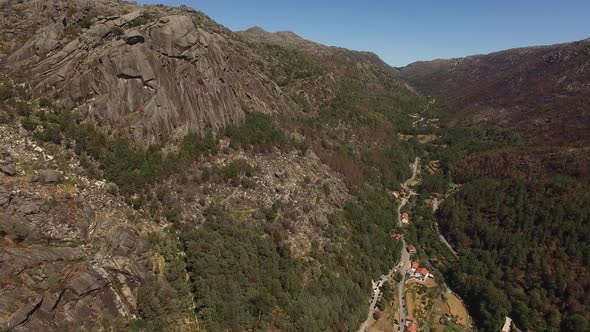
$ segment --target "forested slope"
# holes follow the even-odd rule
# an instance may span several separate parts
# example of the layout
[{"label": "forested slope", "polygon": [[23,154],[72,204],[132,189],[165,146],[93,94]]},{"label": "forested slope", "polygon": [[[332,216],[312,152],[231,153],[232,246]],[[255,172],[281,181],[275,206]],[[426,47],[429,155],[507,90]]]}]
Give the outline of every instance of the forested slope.
[{"label": "forested slope", "polygon": [[589,267],[590,247],[587,240],[590,236],[590,210],[587,205],[590,199],[590,186],[587,180],[560,177],[540,180],[499,180],[480,178],[469,182],[456,194],[447,199],[438,213],[439,223],[443,231],[459,252],[461,257],[448,271],[449,281],[476,310],[473,314],[484,323],[483,328],[490,331],[494,325],[486,323],[494,321],[493,317],[512,316],[520,327],[532,330],[584,331],[587,326],[583,321],[587,318],[590,272]]}]

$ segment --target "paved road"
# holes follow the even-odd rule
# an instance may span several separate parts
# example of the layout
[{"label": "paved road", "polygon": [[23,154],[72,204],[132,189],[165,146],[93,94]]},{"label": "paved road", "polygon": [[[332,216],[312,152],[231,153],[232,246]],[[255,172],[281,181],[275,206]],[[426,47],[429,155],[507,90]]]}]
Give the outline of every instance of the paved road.
[{"label": "paved road", "polygon": [[[409,254],[406,249],[407,243],[402,239],[403,245],[401,251],[401,258],[399,263],[390,270],[388,274],[384,276],[378,281],[377,286],[373,291],[373,295],[367,318],[361,325],[358,330],[358,332],[364,332],[368,330],[368,324],[375,309],[377,303],[382,296],[380,288],[382,287],[384,283],[392,279],[394,274],[399,271],[403,277],[398,286],[398,301],[400,304],[400,315],[399,320],[400,324],[405,325],[406,313],[405,303],[403,299],[403,296],[405,292],[405,276],[411,265]],[[402,199],[398,207],[397,212],[398,226],[402,227],[401,218],[401,209],[407,204],[410,197],[417,194],[409,187],[409,183],[415,180],[419,166],[420,158],[416,157],[415,161],[412,165],[412,176],[402,184],[402,188],[408,192],[407,196]]]},{"label": "paved road", "polygon": [[[405,326],[407,313],[407,309],[404,295],[405,293],[406,272],[410,269],[411,265],[409,254],[406,248],[407,244],[404,238],[401,253],[401,262],[400,271],[402,275],[402,279],[398,285],[399,320],[398,321],[400,326]],[[401,215],[401,210],[407,203],[411,196],[417,194],[409,187],[409,183],[415,180],[420,162],[420,158],[416,157],[415,161],[412,165],[412,175],[410,179],[406,180],[403,185],[403,188],[408,191],[407,197],[402,199],[398,208],[398,225],[402,228]]]},{"label": "paved road", "polygon": [[389,271],[387,275],[381,277],[375,286],[373,292],[372,300],[369,308],[369,312],[367,318],[361,325],[358,330],[359,332],[363,332],[367,331],[368,327],[368,323],[370,322],[372,315],[376,308],[377,303],[382,296],[381,288],[385,282],[389,282],[400,268],[403,264],[404,260],[402,255],[402,260],[398,264]]},{"label": "paved road", "polygon": [[[402,197],[402,199],[399,205],[397,211],[398,225],[401,229],[402,225],[401,210],[408,202],[410,197],[418,194],[410,188],[409,185],[410,182],[414,181],[417,175],[417,171],[419,167],[420,159],[419,157],[416,157],[415,162],[411,165],[412,169],[412,176],[402,184],[402,188],[407,192],[406,197]],[[405,250],[405,244],[404,247]]]},{"label": "paved road", "polygon": [[410,190],[409,185],[410,182],[414,181],[417,175],[417,171],[419,167],[420,162],[420,158],[416,156],[415,161],[411,166],[412,168],[412,176],[408,179],[402,184],[402,188],[405,190]]},{"label": "paved road", "polygon": [[398,294],[399,312],[399,316],[398,321],[400,326],[405,326],[407,311],[406,304],[404,296],[405,292],[406,272],[410,269],[411,265],[409,254],[406,249],[407,244],[404,239],[403,243],[403,247],[401,253],[401,261],[400,272],[402,275],[402,280],[398,284]]}]

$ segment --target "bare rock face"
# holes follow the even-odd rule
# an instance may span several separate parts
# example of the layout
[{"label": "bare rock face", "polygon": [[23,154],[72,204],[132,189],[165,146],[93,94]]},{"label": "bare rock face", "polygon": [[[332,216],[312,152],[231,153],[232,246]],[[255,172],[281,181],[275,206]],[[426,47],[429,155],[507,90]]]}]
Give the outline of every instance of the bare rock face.
[{"label": "bare rock face", "polygon": [[[13,15],[11,8],[27,14],[41,6],[38,16],[53,18],[48,20],[30,16],[42,26],[27,36],[15,33],[10,40],[6,58],[0,62],[1,70],[28,83],[36,95],[47,94],[55,96],[66,106],[77,107],[90,119],[100,121],[109,132],[130,135],[136,142],[146,145],[191,132],[219,129],[232,124],[238,124],[243,120],[245,111],[254,110],[267,113],[288,111],[291,107],[290,102],[278,86],[252,65],[254,53],[232,33],[218,25],[202,14],[186,8],[178,9],[159,6],[142,7],[132,4],[102,0],[89,5],[81,0],[73,2],[76,12],[82,11],[83,15],[68,17],[72,4],[56,0],[52,0],[43,5],[32,2],[21,4],[11,1],[4,5],[3,15]],[[114,15],[105,16],[99,13],[109,6]],[[27,39],[19,45],[17,39]]]},{"label": "bare rock face", "polygon": [[5,174],[9,176],[15,176],[17,173],[17,171],[13,165],[0,165],[0,172]]},{"label": "bare rock face", "polygon": [[[40,171],[39,181],[31,183],[28,176],[19,175],[0,178],[0,331],[56,331],[77,330],[94,331],[101,330],[101,320],[112,320],[116,318],[131,319],[137,314],[136,303],[137,289],[148,272],[147,264],[150,260],[150,247],[145,235],[155,229],[153,223],[140,217],[120,198],[107,192],[106,186],[98,181],[92,181],[76,173],[74,168]],[[21,136],[17,130],[0,125],[0,146],[7,149],[15,163],[25,169],[33,169],[42,153],[32,148],[33,144]],[[63,171],[71,181],[67,183],[60,182],[64,176]],[[54,181],[59,182],[49,187],[42,184]],[[71,183],[87,183],[83,187]]]}]

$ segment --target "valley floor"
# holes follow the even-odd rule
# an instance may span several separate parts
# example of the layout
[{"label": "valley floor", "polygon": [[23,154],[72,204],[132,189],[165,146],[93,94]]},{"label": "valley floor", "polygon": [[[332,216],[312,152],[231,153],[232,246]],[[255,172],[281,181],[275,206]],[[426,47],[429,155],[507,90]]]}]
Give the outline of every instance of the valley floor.
[{"label": "valley floor", "polygon": [[[456,331],[470,331],[471,321],[465,305],[462,300],[445,285],[437,282],[432,276],[423,281],[414,278],[410,272],[412,261],[405,238],[401,238],[403,245],[400,255],[401,259],[390,271],[387,275],[381,277],[374,285],[367,319],[359,328],[358,332],[412,331],[411,325],[415,323],[419,331],[435,331],[439,332]],[[400,197],[397,212],[398,226],[402,228],[402,210],[417,193],[413,191],[412,187],[419,185],[420,158],[416,158],[415,162],[411,165],[412,171],[412,176],[404,182],[403,187],[408,193],[407,197]],[[383,299],[382,287],[385,283],[389,283],[392,289],[396,289],[396,297],[391,299],[383,312],[376,307],[378,301]],[[457,254],[439,231],[440,240],[456,255]],[[438,200],[432,200],[434,213],[438,205]],[[399,273],[402,277],[398,283],[394,279],[394,275]]]}]

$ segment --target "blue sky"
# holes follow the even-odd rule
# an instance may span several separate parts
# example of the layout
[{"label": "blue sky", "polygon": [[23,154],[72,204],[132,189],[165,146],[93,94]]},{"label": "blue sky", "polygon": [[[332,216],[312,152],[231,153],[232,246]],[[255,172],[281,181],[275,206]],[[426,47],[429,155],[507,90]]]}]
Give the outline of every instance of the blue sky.
[{"label": "blue sky", "polygon": [[355,0],[139,0],[138,3],[162,3],[175,6],[184,4],[202,11],[223,25],[235,31],[257,25],[269,31],[290,30],[305,38],[324,44],[374,52],[391,65],[402,66],[415,61],[466,56],[517,47],[547,44],[578,40],[590,37],[590,0],[584,0]]}]

